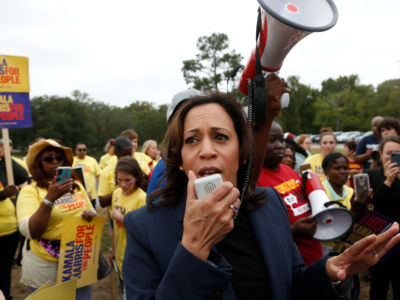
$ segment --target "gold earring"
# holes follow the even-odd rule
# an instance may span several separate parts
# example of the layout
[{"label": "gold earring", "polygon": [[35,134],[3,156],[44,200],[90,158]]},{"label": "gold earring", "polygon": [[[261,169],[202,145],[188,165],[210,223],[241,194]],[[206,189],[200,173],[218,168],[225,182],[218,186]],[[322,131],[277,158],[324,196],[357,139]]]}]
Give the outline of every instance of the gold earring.
[{"label": "gold earring", "polygon": [[185,171],[184,170],[182,166],[179,166],[179,170],[181,171]]}]

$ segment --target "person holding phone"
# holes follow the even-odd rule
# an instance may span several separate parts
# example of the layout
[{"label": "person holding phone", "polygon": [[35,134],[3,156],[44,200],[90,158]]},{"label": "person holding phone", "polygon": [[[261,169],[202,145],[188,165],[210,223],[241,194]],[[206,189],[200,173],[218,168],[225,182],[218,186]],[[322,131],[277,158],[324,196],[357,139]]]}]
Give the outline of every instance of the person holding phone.
[{"label": "person holding phone", "polygon": [[[400,136],[388,136],[382,140],[379,147],[380,155],[382,162],[382,168],[368,170],[368,174],[370,179],[370,184],[373,191],[373,203],[375,207],[375,211],[384,215],[399,223],[400,219],[400,167],[397,163],[392,161],[392,154],[400,151]],[[385,262],[380,262],[371,269],[371,282],[370,297],[372,300],[377,299],[386,299],[386,297],[390,282],[392,283],[393,295],[394,299],[400,299],[400,274],[399,270],[400,262],[400,252],[398,248]]]},{"label": "person holding phone", "polygon": [[[72,148],[63,146],[59,143],[51,139],[46,139],[33,144],[28,153],[26,161],[33,178],[31,184],[23,187],[19,194],[17,202],[17,209],[18,227],[21,233],[28,239],[23,253],[21,281],[29,287],[31,293],[49,280],[53,286],[56,283],[61,234],[63,225],[63,218],[69,216],[80,216],[89,222],[95,215],[92,205],[83,186],[72,178],[57,182],[57,168],[65,166],[71,166],[73,162]],[[91,285],[77,289],[76,299],[91,299]]]}]

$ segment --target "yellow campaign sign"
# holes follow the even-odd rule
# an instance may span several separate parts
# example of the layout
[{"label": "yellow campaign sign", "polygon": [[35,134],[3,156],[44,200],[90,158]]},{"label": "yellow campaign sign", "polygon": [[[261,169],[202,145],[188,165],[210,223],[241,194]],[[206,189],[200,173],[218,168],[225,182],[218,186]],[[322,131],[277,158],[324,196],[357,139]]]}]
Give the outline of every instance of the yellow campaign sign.
[{"label": "yellow campaign sign", "polygon": [[93,284],[97,281],[97,273],[102,232],[105,221],[105,217],[95,217],[90,223],[79,216],[69,217],[64,218],[62,231],[58,269],[57,283],[65,282],[74,278],[78,278],[77,288]]},{"label": "yellow campaign sign", "polygon": [[32,299],[31,297],[50,287],[50,281],[47,282],[37,289],[26,298],[26,300],[28,299]]},{"label": "yellow campaign sign", "polygon": [[29,61],[27,57],[18,56],[14,56],[0,55],[0,92],[19,93],[29,93],[30,89],[29,84]]},{"label": "yellow campaign sign", "polygon": [[45,284],[39,288],[34,292],[28,296],[25,300],[46,300],[50,299],[65,300],[75,300],[76,298],[77,278],[69,281],[61,283],[51,287],[49,282]]}]

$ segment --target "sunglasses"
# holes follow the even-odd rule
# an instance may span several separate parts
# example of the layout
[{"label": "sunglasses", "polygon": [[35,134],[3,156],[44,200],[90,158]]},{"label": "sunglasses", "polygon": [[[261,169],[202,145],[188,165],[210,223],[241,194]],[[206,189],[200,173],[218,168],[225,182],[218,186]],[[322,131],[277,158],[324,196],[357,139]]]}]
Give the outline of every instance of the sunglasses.
[{"label": "sunglasses", "polygon": [[41,160],[46,162],[48,163],[52,163],[55,159],[58,162],[64,161],[65,157],[61,155],[57,156],[48,156],[41,158]]},{"label": "sunglasses", "polygon": [[88,150],[86,149],[77,149],[78,152],[86,152]]}]

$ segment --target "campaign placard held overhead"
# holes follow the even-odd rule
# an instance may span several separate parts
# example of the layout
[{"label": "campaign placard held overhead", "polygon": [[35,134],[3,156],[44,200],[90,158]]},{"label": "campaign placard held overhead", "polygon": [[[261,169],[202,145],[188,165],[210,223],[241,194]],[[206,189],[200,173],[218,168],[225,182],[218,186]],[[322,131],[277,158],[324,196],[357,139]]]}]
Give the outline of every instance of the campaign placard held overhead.
[{"label": "campaign placard held overhead", "polygon": [[29,82],[29,61],[27,57],[15,56],[0,55],[0,128],[17,128],[32,127],[32,119],[31,114],[29,93],[30,89]]}]

